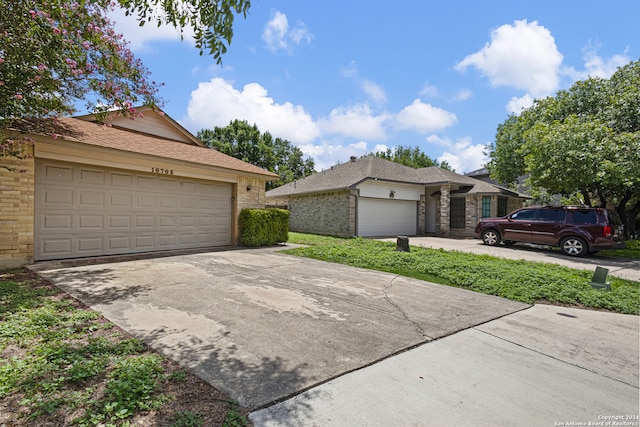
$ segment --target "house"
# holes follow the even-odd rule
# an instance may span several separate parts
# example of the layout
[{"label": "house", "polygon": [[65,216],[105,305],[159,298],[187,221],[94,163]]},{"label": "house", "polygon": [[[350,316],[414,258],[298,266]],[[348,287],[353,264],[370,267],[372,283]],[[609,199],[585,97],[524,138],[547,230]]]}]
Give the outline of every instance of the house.
[{"label": "house", "polygon": [[265,182],[280,178],[275,174],[209,148],[163,112],[140,108],[143,117],[133,119],[118,116],[106,125],[97,123],[92,115],[40,122],[50,126],[46,131],[19,135],[16,130],[4,131],[32,139],[33,144],[26,146],[28,158],[3,157],[5,165],[21,171],[0,168],[0,267],[18,266],[34,261],[232,245],[239,241],[238,218],[241,208],[265,206]]},{"label": "house", "polygon": [[477,222],[482,217],[503,215],[521,206],[528,197],[490,183],[465,176],[437,167],[416,169],[373,156],[368,156],[357,159],[353,157],[348,162],[266,192],[267,205],[287,207],[290,211],[290,230],[294,231],[327,235],[375,237],[406,235],[412,236],[430,234],[448,236],[471,237]]}]

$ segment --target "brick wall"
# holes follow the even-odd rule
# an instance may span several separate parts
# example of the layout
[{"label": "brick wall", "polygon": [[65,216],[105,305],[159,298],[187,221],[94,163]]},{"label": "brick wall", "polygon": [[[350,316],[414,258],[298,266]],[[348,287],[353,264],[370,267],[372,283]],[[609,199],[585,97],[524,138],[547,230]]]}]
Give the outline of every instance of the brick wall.
[{"label": "brick wall", "polygon": [[[25,159],[19,159],[11,157],[0,157],[0,163],[15,169],[11,171],[0,166],[0,268],[16,267],[33,262],[34,216],[34,191],[35,173],[34,160],[32,156]],[[28,151],[32,153],[32,147],[24,147]]]},{"label": "brick wall", "polygon": [[348,190],[299,196],[290,200],[290,230],[297,232],[352,237],[355,233],[355,199]]}]

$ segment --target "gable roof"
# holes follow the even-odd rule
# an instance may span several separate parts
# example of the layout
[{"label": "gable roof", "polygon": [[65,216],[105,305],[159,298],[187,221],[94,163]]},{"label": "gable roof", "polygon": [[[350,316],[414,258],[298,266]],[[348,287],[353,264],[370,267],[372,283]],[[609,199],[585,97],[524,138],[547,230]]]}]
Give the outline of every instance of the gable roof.
[{"label": "gable roof", "polygon": [[352,158],[350,162],[339,164],[321,172],[316,173],[307,177],[281,186],[267,192],[267,197],[278,197],[356,188],[359,183],[371,179],[394,182],[421,185],[436,185],[448,183],[455,184],[465,188],[467,193],[506,193],[519,197],[523,196],[509,190],[435,166],[417,169],[374,156],[367,156],[357,159]]},{"label": "gable roof", "polygon": [[[134,119],[118,114],[108,117],[105,121],[109,126],[129,130],[178,141],[197,146],[205,147],[207,146],[171,117],[159,109],[152,109],[145,106],[135,108],[136,113],[139,116]],[[93,114],[80,116],[75,116],[75,118],[92,122],[99,122]]]},{"label": "gable roof", "polygon": [[[48,121],[38,135],[43,136],[49,136],[56,134],[58,138],[73,142],[123,151],[183,161],[196,164],[216,167],[247,174],[259,175],[263,178],[274,180],[280,179],[278,175],[261,168],[202,145],[196,145],[192,143],[154,135],[129,128],[99,124],[88,120],[88,116],[81,117],[61,118],[54,121]],[[144,117],[132,121],[144,121]]]}]

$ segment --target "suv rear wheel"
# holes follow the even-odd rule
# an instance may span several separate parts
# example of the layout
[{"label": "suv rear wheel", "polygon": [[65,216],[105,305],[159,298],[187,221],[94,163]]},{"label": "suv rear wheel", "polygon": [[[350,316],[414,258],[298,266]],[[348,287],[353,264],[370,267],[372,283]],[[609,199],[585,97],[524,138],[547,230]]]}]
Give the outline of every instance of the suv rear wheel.
[{"label": "suv rear wheel", "polygon": [[581,256],[585,255],[588,251],[588,247],[586,242],[582,238],[576,237],[569,237],[562,240],[560,247],[565,254],[572,256]]},{"label": "suv rear wheel", "polygon": [[483,243],[487,245],[492,246],[498,245],[501,241],[501,237],[498,231],[497,231],[493,229],[488,229],[482,233],[482,239]]}]

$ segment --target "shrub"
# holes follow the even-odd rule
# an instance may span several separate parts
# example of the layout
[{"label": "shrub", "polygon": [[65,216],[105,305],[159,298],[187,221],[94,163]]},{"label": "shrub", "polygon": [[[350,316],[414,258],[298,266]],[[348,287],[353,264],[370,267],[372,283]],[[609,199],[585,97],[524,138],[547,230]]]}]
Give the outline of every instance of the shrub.
[{"label": "shrub", "polygon": [[289,213],[287,210],[272,208],[266,209],[243,209],[240,214],[239,222],[240,232],[240,244],[244,246],[254,247],[263,246],[268,246],[288,241],[289,223]]}]

